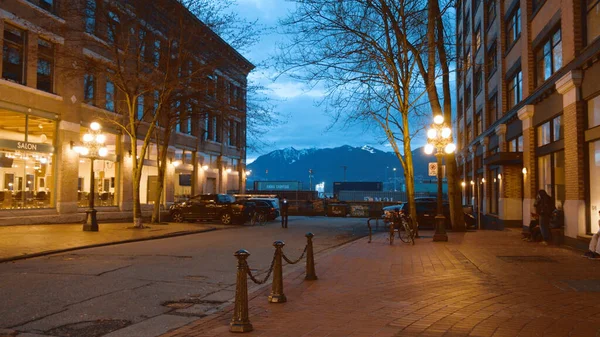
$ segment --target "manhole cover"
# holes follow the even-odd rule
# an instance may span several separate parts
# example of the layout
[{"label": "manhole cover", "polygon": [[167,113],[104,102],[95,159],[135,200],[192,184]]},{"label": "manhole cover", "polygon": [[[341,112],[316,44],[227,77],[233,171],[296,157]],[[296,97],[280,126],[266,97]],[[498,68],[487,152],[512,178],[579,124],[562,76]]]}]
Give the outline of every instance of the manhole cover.
[{"label": "manhole cover", "polygon": [[97,337],[105,335],[113,331],[121,329],[131,324],[131,322],[126,320],[98,320],[94,321],[87,321],[69,324],[46,331],[47,334],[55,336],[64,337]]},{"label": "manhole cover", "polygon": [[553,259],[546,256],[498,256],[496,257],[506,262],[512,263],[515,262],[534,262],[553,263],[557,262],[557,261]]}]

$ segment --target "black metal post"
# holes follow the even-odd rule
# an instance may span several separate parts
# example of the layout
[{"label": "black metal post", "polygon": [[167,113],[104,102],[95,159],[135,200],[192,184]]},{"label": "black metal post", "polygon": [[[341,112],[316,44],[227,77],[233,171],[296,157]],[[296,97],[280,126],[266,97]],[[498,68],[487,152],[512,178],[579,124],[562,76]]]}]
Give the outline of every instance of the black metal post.
[{"label": "black metal post", "polygon": [[433,237],[433,241],[448,241],[448,237],[445,228],[445,218],[443,214],[442,201],[442,160],[443,152],[438,148],[436,153],[437,163],[437,214],[435,218],[436,225],[436,229],[435,233]]},{"label": "black metal post", "polygon": [[91,159],[90,182],[89,206],[90,207],[86,211],[86,222],[84,223],[83,230],[86,231],[99,231],[98,224],[96,215],[97,211],[94,208],[94,197],[95,193],[94,188],[95,183],[94,172],[94,162],[95,158],[91,156],[90,161]]}]

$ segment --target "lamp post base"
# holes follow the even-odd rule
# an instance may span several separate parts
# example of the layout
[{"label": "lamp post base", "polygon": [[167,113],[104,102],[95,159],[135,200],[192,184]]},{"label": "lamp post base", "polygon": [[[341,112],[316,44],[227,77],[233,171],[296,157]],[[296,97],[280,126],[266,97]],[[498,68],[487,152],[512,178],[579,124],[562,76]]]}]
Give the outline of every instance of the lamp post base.
[{"label": "lamp post base", "polygon": [[448,241],[448,237],[447,233],[445,229],[445,217],[442,215],[438,214],[435,218],[436,226],[436,230],[432,240],[435,242],[446,242]]},{"label": "lamp post base", "polygon": [[89,209],[87,210],[86,211],[86,221],[83,226],[83,231],[98,231],[99,229],[96,215],[97,211],[97,210],[93,209]]}]

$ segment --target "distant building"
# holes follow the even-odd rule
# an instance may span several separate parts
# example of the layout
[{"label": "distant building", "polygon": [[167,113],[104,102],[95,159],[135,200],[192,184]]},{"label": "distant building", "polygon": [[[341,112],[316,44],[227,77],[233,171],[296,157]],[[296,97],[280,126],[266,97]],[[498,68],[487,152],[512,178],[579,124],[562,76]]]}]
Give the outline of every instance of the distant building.
[{"label": "distant building", "polygon": [[542,189],[552,196],[557,207],[564,208],[566,224],[565,234],[572,239],[598,231],[598,211],[600,207],[600,62],[600,6],[598,1],[532,0],[480,1],[457,1],[456,40],[458,62],[456,124],[458,143],[458,162],[463,181],[463,202],[467,204],[481,204],[480,210],[483,216],[483,227],[519,227],[528,225],[537,191]]},{"label": "distant building", "polygon": [[[111,35],[96,26],[108,18],[114,21],[108,24],[120,25],[119,15],[136,16],[134,3],[152,6],[154,1],[121,0],[108,2],[97,0],[14,0],[0,2],[0,31],[3,47],[0,51],[0,68],[2,72],[0,82],[0,225],[8,222],[7,217],[17,217],[21,223],[54,221],[85,211],[90,182],[90,160],[79,156],[72,149],[72,143],[78,143],[92,121],[114,111],[120,93],[104,74],[86,74],[77,79],[63,76],[66,68],[76,68],[76,64],[66,63],[62,57],[64,50],[74,51],[79,57],[102,58],[108,48],[112,48]],[[181,164],[168,169],[163,200],[152,200],[157,177],[157,146],[150,146],[142,177],[141,201],[147,210],[155,202],[170,203],[180,197],[207,192],[224,193],[229,190],[245,191],[246,105],[246,78],[254,66],[201,22],[188,13],[191,25],[197,25],[205,34],[197,37],[199,45],[210,39],[211,57],[219,56],[221,66],[208,76],[214,83],[207,99],[222,99],[239,112],[235,117],[225,117],[216,110],[208,107],[204,118],[194,118],[177,125],[168,160]],[[100,205],[99,218],[119,211],[131,213],[132,201],[129,138],[104,123],[108,156],[95,162],[96,205]],[[141,21],[137,28],[126,26],[126,30],[146,29],[145,34],[152,32],[152,43],[147,45],[157,57],[166,57],[160,31],[165,28],[161,22]],[[84,15],[65,20],[66,9],[84,3],[92,9]],[[155,102],[150,94],[135,102],[142,108]],[[80,31],[63,29],[68,25],[80,27]],[[160,19],[176,21],[160,12]],[[173,0],[171,6],[180,6],[179,2]],[[24,219],[34,213],[37,218]],[[44,210],[32,213],[31,208]]]}]

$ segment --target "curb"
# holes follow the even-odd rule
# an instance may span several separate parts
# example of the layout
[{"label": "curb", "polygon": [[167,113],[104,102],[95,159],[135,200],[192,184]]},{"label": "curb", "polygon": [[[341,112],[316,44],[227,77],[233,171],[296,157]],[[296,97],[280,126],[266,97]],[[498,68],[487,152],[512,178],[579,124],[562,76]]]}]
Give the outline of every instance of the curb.
[{"label": "curb", "polygon": [[0,258],[0,263],[15,261],[43,256],[61,253],[78,250],[92,248],[114,245],[128,243],[143,241],[154,240],[174,237],[207,232],[213,231],[217,230],[216,226],[211,228],[209,228],[198,230],[184,231],[174,232],[162,235],[151,236],[142,238],[124,240],[100,243],[88,245],[66,248],[33,253],[10,257],[4,258]]}]

